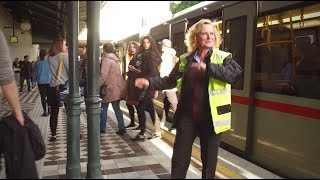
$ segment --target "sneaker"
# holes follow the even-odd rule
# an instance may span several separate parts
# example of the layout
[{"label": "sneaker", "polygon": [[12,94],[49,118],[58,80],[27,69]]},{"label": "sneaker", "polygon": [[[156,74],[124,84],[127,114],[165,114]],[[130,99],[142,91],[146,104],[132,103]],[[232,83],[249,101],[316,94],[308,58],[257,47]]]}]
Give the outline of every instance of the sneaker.
[{"label": "sneaker", "polygon": [[125,127],[128,128],[135,127],[135,126],[134,122],[132,125],[131,123],[127,126]]},{"label": "sneaker", "polygon": [[140,130],[140,126],[137,127],[131,130],[135,131],[139,131]]},{"label": "sneaker", "polygon": [[160,132],[158,133],[153,133],[148,139],[162,138],[162,136]]},{"label": "sneaker", "polygon": [[140,134],[140,132],[138,135],[131,139],[134,140],[142,140],[142,141],[146,140],[146,136],[144,134]]},{"label": "sneaker", "polygon": [[47,116],[49,115],[45,112],[41,115],[43,116]]},{"label": "sneaker", "polygon": [[176,129],[173,128],[169,128],[168,131],[174,134],[176,134]]},{"label": "sneaker", "polygon": [[126,129],[122,129],[118,131],[117,130],[116,134],[121,135],[125,134],[126,133]]},{"label": "sneaker", "polygon": [[56,140],[56,136],[52,136],[49,140],[51,142],[55,142]]}]

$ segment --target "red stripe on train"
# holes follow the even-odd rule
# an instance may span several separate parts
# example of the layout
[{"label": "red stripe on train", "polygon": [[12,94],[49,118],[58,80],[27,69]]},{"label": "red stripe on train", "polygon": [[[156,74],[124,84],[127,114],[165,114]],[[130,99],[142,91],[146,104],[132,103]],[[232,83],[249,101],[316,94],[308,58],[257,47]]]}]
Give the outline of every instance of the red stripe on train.
[{"label": "red stripe on train", "polygon": [[231,99],[233,103],[234,102],[239,104],[248,105],[249,103],[249,98],[245,97],[238,96],[232,95]]},{"label": "red stripe on train", "polygon": [[[297,115],[311,118],[320,119],[320,109],[304,107],[300,106],[282,103],[264,100],[258,99],[255,100],[255,105],[256,107],[268,109],[278,111],[280,112],[293,114]],[[241,104],[246,105],[250,104],[249,103],[249,98],[245,97],[237,96],[232,96],[232,102]]]}]

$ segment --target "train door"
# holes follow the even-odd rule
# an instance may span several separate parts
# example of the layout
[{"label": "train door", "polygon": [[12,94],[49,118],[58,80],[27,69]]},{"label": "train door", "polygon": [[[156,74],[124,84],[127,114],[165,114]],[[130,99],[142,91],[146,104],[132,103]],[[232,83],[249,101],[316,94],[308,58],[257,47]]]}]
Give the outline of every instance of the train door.
[{"label": "train door", "polygon": [[320,1],[314,1],[310,2],[302,1],[261,1],[259,4],[259,11],[257,21],[255,56],[255,84],[254,89],[255,105],[253,110],[254,114],[252,153],[250,159],[267,169],[283,176],[290,178],[314,178],[318,179],[320,176],[320,160],[319,156],[320,146],[320,141],[316,138],[320,136],[319,130],[320,126],[320,23]]},{"label": "train door", "polygon": [[244,154],[247,150],[251,132],[252,103],[253,83],[252,79],[254,68],[252,59],[254,47],[253,41],[256,27],[255,18],[256,2],[245,1],[247,2],[241,2],[231,6],[225,7],[223,11],[223,37],[224,39],[222,49],[232,53],[233,57],[244,70],[243,78],[234,85],[232,87],[232,117],[231,130],[223,135],[223,145],[230,145],[238,150],[239,148]]},{"label": "train door", "polygon": [[171,24],[170,25],[170,38],[172,42],[172,46],[176,51],[177,52],[176,54],[178,57],[183,54],[185,53],[186,49],[184,43],[185,32],[186,30],[188,21],[185,18],[184,20]]}]

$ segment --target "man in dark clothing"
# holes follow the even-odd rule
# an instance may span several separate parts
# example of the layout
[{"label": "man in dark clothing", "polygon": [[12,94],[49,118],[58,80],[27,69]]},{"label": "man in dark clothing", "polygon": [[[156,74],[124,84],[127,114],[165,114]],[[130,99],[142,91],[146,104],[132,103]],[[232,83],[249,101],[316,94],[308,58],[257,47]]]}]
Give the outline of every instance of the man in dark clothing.
[{"label": "man in dark clothing", "polygon": [[24,79],[25,80],[27,81],[28,91],[29,93],[31,89],[31,84],[30,79],[32,74],[31,65],[31,64],[28,59],[30,57],[27,55],[24,56],[24,61],[21,63],[22,67],[21,65],[20,80],[20,92],[24,91],[23,90]]}]

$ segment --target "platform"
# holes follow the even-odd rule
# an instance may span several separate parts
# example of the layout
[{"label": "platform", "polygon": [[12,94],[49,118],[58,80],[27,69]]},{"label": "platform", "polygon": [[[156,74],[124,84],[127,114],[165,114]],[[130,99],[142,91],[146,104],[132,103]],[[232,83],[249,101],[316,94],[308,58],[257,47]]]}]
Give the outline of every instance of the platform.
[{"label": "platform", "polygon": [[[101,140],[100,142],[101,172],[104,179],[169,179],[171,170],[172,145],[174,141],[174,131],[170,133],[166,127],[162,128],[163,137],[144,141],[134,141],[130,138],[136,135],[139,131],[127,130],[126,134],[121,136],[116,134],[117,127],[115,115],[111,105],[108,110],[107,133],[100,136]],[[39,177],[43,179],[66,179],[66,151],[67,147],[66,134],[66,114],[63,106],[60,109],[57,132],[57,140],[53,143],[48,141],[50,136],[49,117],[42,117],[42,108],[39,94],[37,88],[29,93],[25,92],[20,94],[20,98],[22,107],[39,126],[47,145],[47,152],[44,158],[36,162]],[[219,148],[219,155],[216,176],[215,178],[224,179],[244,179],[261,178],[280,179],[282,178],[235,155],[223,149]],[[80,148],[81,174],[82,178],[86,178],[87,166],[87,123],[84,103],[81,103],[81,109],[80,126],[83,137],[80,144]],[[187,179],[201,179],[201,174],[200,147],[195,143],[193,150],[193,157],[187,175]],[[121,108],[124,113],[124,119],[126,126],[130,122],[124,100],[121,104]],[[8,114],[10,110],[5,100],[3,100],[0,115]],[[151,136],[152,123],[147,113],[147,134]],[[5,174],[2,169],[0,177],[4,178]]]}]

